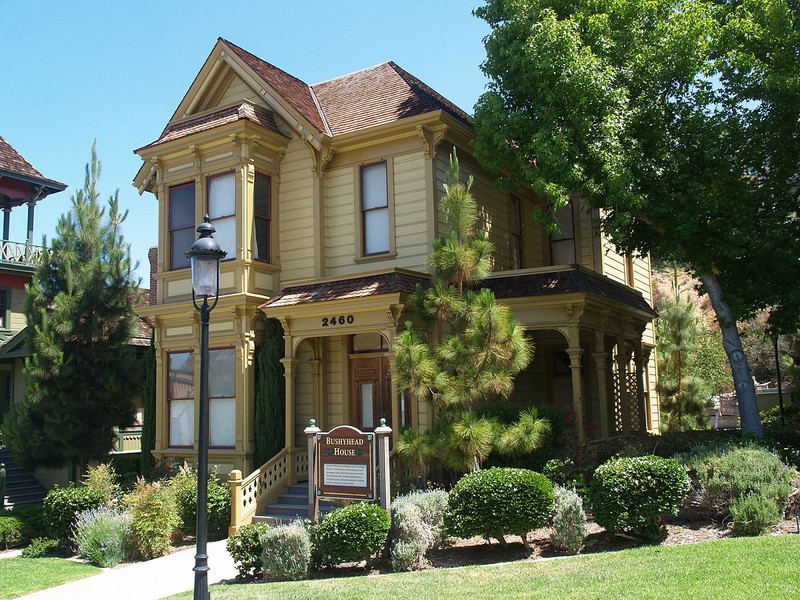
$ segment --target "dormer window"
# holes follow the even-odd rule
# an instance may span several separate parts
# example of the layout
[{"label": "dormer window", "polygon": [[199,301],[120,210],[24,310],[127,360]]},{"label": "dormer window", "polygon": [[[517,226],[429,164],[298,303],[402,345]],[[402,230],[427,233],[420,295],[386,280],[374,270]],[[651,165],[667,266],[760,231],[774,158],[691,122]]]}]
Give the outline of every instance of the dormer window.
[{"label": "dormer window", "polygon": [[236,188],[235,183],[235,176],[233,172],[207,178],[208,192],[208,214],[211,222],[216,230],[214,237],[220,247],[227,252],[227,260],[236,259],[236,221],[235,208],[236,204],[235,195]]}]

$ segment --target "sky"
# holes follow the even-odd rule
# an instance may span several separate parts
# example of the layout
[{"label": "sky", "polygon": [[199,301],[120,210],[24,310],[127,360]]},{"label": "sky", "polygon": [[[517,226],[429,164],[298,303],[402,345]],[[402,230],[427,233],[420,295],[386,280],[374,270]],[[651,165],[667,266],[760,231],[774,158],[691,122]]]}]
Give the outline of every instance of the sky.
[{"label": "sky", "polygon": [[[131,183],[142,163],[133,151],[155,140],[163,130],[220,36],[311,85],[392,60],[471,114],[487,82],[479,67],[484,58],[483,37],[489,33],[488,25],[471,14],[482,0],[402,0],[391,2],[352,0],[315,0],[230,2],[223,0],[170,1],[0,0],[3,52],[0,92],[0,134],[46,177],[69,185],[66,191],[49,196],[35,207],[34,243],[53,238],[58,217],[69,210],[71,196],[82,187],[93,139],[102,165],[102,176],[98,187],[105,200],[118,189],[121,207],[129,213],[122,229],[144,288],[149,285],[148,249],[157,244],[157,202],[151,193],[140,195]],[[28,209],[22,206],[11,212],[11,241],[25,241]]]}]

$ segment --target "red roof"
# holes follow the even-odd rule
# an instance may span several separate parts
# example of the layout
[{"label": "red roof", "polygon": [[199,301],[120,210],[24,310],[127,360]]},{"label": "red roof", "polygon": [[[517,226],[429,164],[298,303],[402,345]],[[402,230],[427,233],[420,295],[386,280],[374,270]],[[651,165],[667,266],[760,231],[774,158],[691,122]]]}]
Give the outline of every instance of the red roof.
[{"label": "red roof", "polygon": [[46,178],[0,135],[0,171],[7,175],[15,175],[38,184],[43,184],[47,187],[53,188],[53,191],[60,191],[66,188],[66,184]]}]

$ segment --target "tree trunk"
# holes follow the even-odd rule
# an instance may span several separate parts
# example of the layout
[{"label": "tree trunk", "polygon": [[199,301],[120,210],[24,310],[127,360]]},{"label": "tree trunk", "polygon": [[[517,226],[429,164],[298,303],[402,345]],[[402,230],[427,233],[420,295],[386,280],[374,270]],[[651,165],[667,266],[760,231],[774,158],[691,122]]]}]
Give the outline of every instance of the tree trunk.
[{"label": "tree trunk", "polygon": [[734,316],[730,308],[722,297],[722,288],[718,278],[712,274],[703,274],[700,278],[713,306],[722,332],[724,349],[729,360],[730,364],[739,407],[742,434],[752,433],[760,437],[763,436],[763,430],[759,416],[752,374],[744,352]]}]

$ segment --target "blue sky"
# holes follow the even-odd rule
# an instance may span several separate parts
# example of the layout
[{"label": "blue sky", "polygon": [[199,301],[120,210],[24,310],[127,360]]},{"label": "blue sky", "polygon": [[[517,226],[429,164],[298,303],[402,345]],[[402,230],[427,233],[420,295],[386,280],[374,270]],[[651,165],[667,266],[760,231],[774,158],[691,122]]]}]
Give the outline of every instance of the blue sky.
[{"label": "blue sky", "polygon": [[[94,138],[103,169],[100,189],[105,199],[119,188],[122,208],[130,211],[123,229],[144,286],[149,285],[147,251],[157,240],[157,203],[151,193],[140,196],[131,183],[142,161],[132,152],[157,138],[220,36],[225,38],[311,85],[391,59],[470,113],[486,82],[479,67],[484,57],[483,39],[489,27],[470,13],[481,0],[403,0],[392,2],[349,0],[317,0],[230,2],[224,0],[184,2],[141,0],[135,2],[0,0],[0,21],[3,25],[3,65],[0,89],[0,134],[46,177],[66,183],[69,189],[46,199],[36,207],[35,239],[52,238],[59,215],[69,210],[71,194],[81,187]],[[27,221],[26,208],[20,207],[11,214],[11,240],[24,241]]]}]

